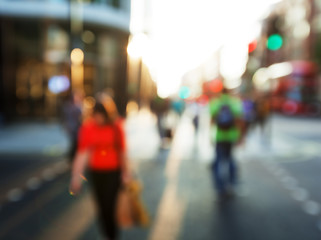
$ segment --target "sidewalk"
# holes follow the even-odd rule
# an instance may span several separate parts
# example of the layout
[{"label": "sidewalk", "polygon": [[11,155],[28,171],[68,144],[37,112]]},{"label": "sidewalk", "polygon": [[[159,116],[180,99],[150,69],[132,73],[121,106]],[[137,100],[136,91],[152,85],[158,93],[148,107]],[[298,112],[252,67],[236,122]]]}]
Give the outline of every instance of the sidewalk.
[{"label": "sidewalk", "polygon": [[62,156],[68,151],[69,145],[69,141],[67,136],[62,127],[57,123],[17,123],[4,128],[0,128],[0,157],[10,157],[33,156],[50,156],[55,157]]},{"label": "sidewalk", "polygon": [[[0,129],[0,158],[11,157],[36,156],[39,157],[60,157],[65,155],[68,151],[70,144],[68,137],[63,128],[59,123],[18,123]],[[141,110],[140,112],[129,115],[126,120],[125,127],[127,138],[129,155],[133,160],[138,159],[143,160],[152,156],[157,153],[159,141],[156,129],[155,121],[151,113],[146,110]]]},{"label": "sidewalk", "polygon": [[[60,157],[65,155],[68,151],[70,143],[67,135],[61,125],[57,123],[20,123],[0,128],[0,158],[9,157],[35,156],[42,157]],[[300,155],[307,156],[321,154],[320,149],[317,142],[312,140],[308,142],[296,138],[291,136],[286,136],[279,133],[279,128],[285,128],[289,123],[283,123],[283,119],[275,118],[273,122],[271,140],[268,135],[262,137],[258,128],[250,132],[244,145],[237,148],[237,158],[243,160],[260,157],[266,159],[276,158],[285,159]],[[153,115],[147,110],[144,109],[138,112],[132,113],[127,117],[125,124],[125,128],[127,136],[128,152],[130,158],[135,161],[141,161],[153,159],[158,153],[160,142],[156,127],[156,121]],[[214,152],[213,147],[210,142],[210,135],[211,133],[208,114],[205,108],[200,120],[201,125],[197,138],[197,145],[200,161],[204,162],[208,162],[212,161]],[[315,127],[315,131],[320,131]],[[301,125],[306,126],[303,122]]]}]

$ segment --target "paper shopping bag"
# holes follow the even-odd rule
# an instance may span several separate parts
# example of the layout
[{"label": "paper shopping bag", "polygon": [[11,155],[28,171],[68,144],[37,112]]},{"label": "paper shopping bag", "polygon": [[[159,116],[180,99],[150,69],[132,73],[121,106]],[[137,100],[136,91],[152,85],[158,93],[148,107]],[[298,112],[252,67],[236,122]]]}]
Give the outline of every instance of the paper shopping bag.
[{"label": "paper shopping bag", "polygon": [[149,222],[149,218],[145,207],[143,203],[140,195],[142,190],[142,186],[140,182],[136,180],[133,180],[127,184],[121,191],[118,198],[117,215],[118,223],[121,228],[127,228],[135,226],[147,226]]}]

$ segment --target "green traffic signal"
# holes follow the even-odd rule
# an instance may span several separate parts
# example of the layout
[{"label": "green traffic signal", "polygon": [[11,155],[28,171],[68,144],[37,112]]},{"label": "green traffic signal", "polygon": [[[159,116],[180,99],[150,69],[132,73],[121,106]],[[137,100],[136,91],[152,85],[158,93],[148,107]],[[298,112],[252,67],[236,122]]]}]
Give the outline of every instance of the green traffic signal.
[{"label": "green traffic signal", "polygon": [[182,99],[186,99],[190,97],[191,93],[191,92],[190,88],[186,86],[182,86],[179,92],[179,97]]},{"label": "green traffic signal", "polygon": [[283,38],[278,34],[273,34],[268,37],[267,42],[266,44],[268,49],[274,51],[278,50],[282,47],[283,43]]}]

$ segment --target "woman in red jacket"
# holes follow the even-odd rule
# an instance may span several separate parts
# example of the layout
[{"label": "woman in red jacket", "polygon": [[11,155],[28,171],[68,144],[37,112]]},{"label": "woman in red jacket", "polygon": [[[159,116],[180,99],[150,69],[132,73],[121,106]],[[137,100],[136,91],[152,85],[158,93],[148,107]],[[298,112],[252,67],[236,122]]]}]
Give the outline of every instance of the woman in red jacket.
[{"label": "woman in red jacket", "polygon": [[80,191],[84,170],[88,166],[89,170],[90,182],[92,186],[96,201],[99,213],[99,217],[102,229],[106,237],[111,240],[117,239],[118,235],[118,228],[116,218],[116,204],[119,191],[123,182],[128,180],[129,172],[128,163],[126,155],[125,138],[124,130],[121,121],[118,116],[115,104],[110,97],[104,96],[95,103],[91,117],[83,123],[79,133],[78,148],[72,169],[72,175],[70,187],[71,194],[76,194]]}]

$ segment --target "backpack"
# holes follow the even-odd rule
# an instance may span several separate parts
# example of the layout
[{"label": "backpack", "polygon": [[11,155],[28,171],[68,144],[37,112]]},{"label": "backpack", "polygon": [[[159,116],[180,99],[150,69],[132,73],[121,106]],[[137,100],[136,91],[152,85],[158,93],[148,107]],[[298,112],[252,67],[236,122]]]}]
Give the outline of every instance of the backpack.
[{"label": "backpack", "polygon": [[219,129],[220,128],[225,130],[229,129],[234,126],[234,116],[230,106],[227,104],[223,104],[220,108],[220,109],[217,115],[216,116],[216,123]]}]

